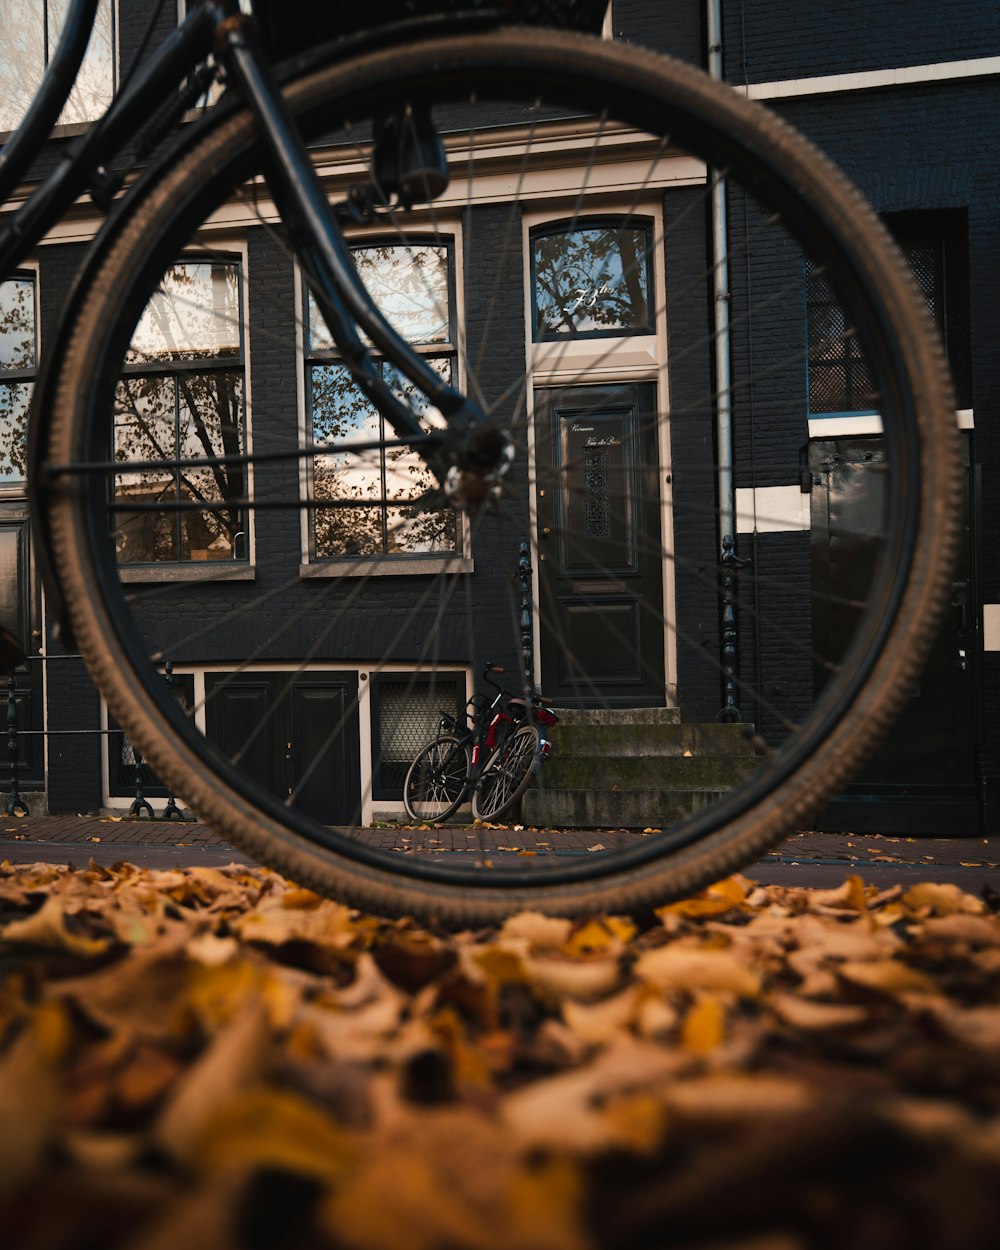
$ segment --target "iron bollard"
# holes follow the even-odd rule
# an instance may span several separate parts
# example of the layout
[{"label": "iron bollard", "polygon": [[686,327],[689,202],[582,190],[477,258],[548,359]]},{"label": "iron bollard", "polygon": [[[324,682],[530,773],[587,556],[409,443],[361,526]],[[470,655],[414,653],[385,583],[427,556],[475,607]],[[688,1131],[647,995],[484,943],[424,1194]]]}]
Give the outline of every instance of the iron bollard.
[{"label": "iron bollard", "polygon": [[[175,796],[171,792],[161,818],[168,821],[175,818],[184,821],[186,817],[176,802]],[[176,698],[181,699],[174,688],[173,665],[171,661],[166,661],[165,666],[165,680]]]},{"label": "iron bollard", "polygon": [[29,812],[19,793],[18,771],[19,760],[16,672],[11,668],[8,679],[8,704],[7,711],[8,733],[8,745],[11,775],[9,796],[6,815],[11,816],[28,816]]},{"label": "iron bollard", "polygon": [[521,645],[525,692],[529,698],[535,691],[533,664],[534,660],[531,587],[530,543],[524,542],[520,544],[517,574],[520,586],[521,598],[519,619],[521,636]]}]

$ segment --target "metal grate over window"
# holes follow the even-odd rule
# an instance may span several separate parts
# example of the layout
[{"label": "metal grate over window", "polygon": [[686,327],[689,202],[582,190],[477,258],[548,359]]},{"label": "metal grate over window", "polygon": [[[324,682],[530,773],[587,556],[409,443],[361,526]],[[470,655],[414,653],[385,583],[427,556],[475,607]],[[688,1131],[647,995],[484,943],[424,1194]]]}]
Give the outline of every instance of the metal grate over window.
[{"label": "metal grate over window", "polygon": [[436,734],[443,713],[455,714],[464,699],[464,676],[460,674],[442,674],[436,680],[416,679],[409,675],[402,674],[378,678],[373,709],[374,798],[401,799],[406,773],[417,751]]},{"label": "metal grate over window", "polygon": [[806,261],[807,297],[809,409],[811,413],[871,412],[878,410],[878,398],[868,365],[840,304],[823,274],[811,261]]}]

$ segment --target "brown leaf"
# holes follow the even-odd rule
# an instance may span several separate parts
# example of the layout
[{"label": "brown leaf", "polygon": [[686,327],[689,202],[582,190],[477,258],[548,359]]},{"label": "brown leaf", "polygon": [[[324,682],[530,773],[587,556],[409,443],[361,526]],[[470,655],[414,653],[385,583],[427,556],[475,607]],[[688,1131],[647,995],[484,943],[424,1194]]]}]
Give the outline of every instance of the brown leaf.
[{"label": "brown leaf", "polygon": [[939,916],[945,916],[957,913],[980,914],[984,912],[985,906],[982,901],[966,893],[953,883],[940,883],[924,882],[910,888],[903,896],[902,902],[910,913]]},{"label": "brown leaf", "polygon": [[756,997],[760,990],[761,980],[759,973],[748,967],[728,951],[703,947],[685,946],[675,943],[643,953],[636,962],[635,972],[638,977],[659,988],[673,990],[727,990],[744,997]]},{"label": "brown leaf", "polygon": [[257,1080],[263,1072],[271,1048],[264,1007],[260,999],[250,999],[234,1019],[219,1034],[177,1085],[173,1096],[162,1111],[154,1128],[154,1138],[163,1150],[185,1163],[195,1162],[203,1139],[217,1113],[239,1090]]},{"label": "brown leaf", "polygon": [[0,1197],[12,1193],[40,1164],[55,1127],[58,1099],[55,1071],[55,1059],[64,1042],[49,1036],[53,1028],[62,1028],[50,1019],[51,1009],[36,1015],[20,1033],[0,1062]]},{"label": "brown leaf", "polygon": [[89,958],[104,954],[110,948],[110,941],[105,937],[90,937],[69,922],[63,903],[56,895],[50,895],[37,912],[26,918],[12,921],[0,927],[0,938],[13,944],[63,950],[75,955]]},{"label": "brown leaf", "polygon": [[862,1023],[869,1017],[865,1007],[855,1004],[820,1002],[785,993],[772,993],[767,1000],[769,1006],[782,1021],[796,1028],[807,1031],[826,1031],[852,1027]]}]

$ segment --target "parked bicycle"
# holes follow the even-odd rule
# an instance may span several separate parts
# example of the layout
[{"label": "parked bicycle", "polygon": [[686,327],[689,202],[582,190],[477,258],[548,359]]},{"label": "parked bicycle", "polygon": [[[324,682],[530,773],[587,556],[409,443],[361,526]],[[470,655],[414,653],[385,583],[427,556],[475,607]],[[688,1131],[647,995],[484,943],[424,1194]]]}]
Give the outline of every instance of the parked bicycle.
[{"label": "parked bicycle", "polygon": [[447,821],[471,795],[473,818],[482,821],[497,821],[516,804],[552,751],[544,732],[559,719],[534,691],[526,698],[514,696],[493,679],[505,671],[503,667],[487,661],[482,677],[495,691],[492,697],[477,694],[468,700],[462,718],[442,713],[436,737],[421,748],[410,765],[404,784],[404,805],[410,818],[421,823]]},{"label": "parked bicycle", "polygon": [[[37,555],[45,569],[48,615],[81,650],[113,716],[166,785],[233,843],[298,879],[358,905],[461,922],[494,920],[523,905],[558,912],[642,906],[688,891],[749,862],[823,805],[867,755],[911,689],[950,588],[959,474],[953,401],[933,327],[879,220],[820,153],[767,110],[686,64],[597,37],[605,5],[584,0],[394,0],[367,5],[254,2],[258,30],[233,0],[188,4],[186,20],[134,71],[101,121],[60,149],[58,161],[0,228],[0,274],[16,267],[88,195],[100,222],[34,380],[28,469]],[[380,852],[350,835],[351,814],[373,792],[369,706],[380,678],[431,682],[439,661],[477,671],[477,648],[510,655],[519,612],[500,569],[506,526],[532,541],[539,678],[561,706],[668,709],[694,743],[674,755],[695,760],[699,722],[743,719],[753,740],[747,776],[729,787],[695,773],[691,804],[656,835],[620,852],[479,870]],[[765,425],[778,458],[761,480],[815,486],[797,460],[810,435],[803,372],[846,359],[880,425],[882,454],[865,469],[875,498],[857,535],[864,573],[846,596],[810,575],[808,540],[739,552],[735,446]],[[9,200],[61,112],[98,0],[74,0],[39,97],[0,160],[0,193]],[[166,660],[195,680],[195,700],[182,710],[162,679]],[[311,799],[318,778],[343,777],[347,816]],[[311,707],[319,727],[296,740],[284,731]],[[823,308],[802,340],[807,284]]]}]

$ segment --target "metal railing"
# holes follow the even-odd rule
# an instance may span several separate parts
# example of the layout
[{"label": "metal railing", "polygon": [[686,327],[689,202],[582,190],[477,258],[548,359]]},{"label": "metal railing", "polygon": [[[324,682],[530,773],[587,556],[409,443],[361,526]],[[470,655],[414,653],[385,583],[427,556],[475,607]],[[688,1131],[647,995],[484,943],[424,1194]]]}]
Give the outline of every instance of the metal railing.
[{"label": "metal railing", "polygon": [[[22,795],[20,774],[24,767],[20,758],[22,738],[36,738],[45,742],[53,738],[121,738],[131,749],[134,795],[127,813],[129,817],[153,820],[191,820],[179,806],[173,793],[168,795],[163,811],[157,815],[146,793],[147,774],[142,754],[130,741],[124,731],[116,727],[101,728],[37,729],[21,725],[19,693],[26,693],[28,688],[18,686],[19,667],[23,678],[23,665],[7,671],[7,743],[9,778],[4,815],[28,817],[29,809]],[[52,662],[82,661],[82,656],[68,653],[56,655],[40,654],[26,657],[24,665],[36,663],[45,666]],[[168,661],[165,666],[165,681],[174,688],[173,664]]]}]

